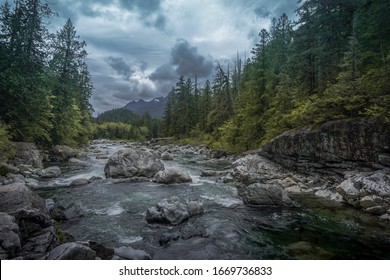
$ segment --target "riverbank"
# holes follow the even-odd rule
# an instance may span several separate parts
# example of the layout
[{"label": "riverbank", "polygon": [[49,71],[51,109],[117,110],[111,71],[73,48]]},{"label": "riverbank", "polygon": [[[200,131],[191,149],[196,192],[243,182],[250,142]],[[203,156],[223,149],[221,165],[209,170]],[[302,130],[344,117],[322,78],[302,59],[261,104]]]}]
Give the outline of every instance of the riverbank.
[{"label": "riverbank", "polygon": [[[354,208],[346,204],[335,186],[340,183],[332,177],[318,174],[306,175],[291,171],[261,156],[256,152],[240,156],[223,156],[218,159],[213,157],[214,153],[205,147],[114,142],[101,140],[93,142],[79,151],[77,157],[57,165],[62,174],[53,178],[37,178],[37,185],[32,188],[45,202],[51,224],[60,243],[65,243],[53,253],[50,247],[42,251],[40,258],[171,259],[389,259],[390,227],[388,222],[379,220],[377,216]],[[106,178],[104,170],[110,156],[123,149],[141,150],[163,163],[165,169],[179,169],[189,173],[192,181],[180,183],[157,183],[154,178],[138,176],[130,178]],[[19,253],[9,254],[6,258],[23,258],[20,252],[26,249],[21,225],[16,218],[13,232],[22,240]],[[148,213],[155,213],[155,209],[164,222],[151,219]],[[85,253],[77,255],[68,252],[80,252]]]}]

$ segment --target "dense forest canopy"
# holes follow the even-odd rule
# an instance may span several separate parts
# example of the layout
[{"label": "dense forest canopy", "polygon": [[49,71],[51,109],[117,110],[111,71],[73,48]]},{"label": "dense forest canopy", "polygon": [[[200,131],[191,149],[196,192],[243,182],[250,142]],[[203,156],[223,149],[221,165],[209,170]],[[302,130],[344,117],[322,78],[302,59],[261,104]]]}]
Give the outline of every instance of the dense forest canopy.
[{"label": "dense forest canopy", "polygon": [[170,136],[195,137],[202,141],[211,141],[216,145],[238,151],[256,148],[286,130],[309,125],[317,124],[332,120],[359,117],[370,117],[381,118],[385,121],[390,121],[390,83],[389,79],[390,41],[390,20],[388,14],[390,7],[390,0],[356,1],[331,0],[308,0],[299,2],[296,20],[292,21],[285,14],[273,19],[270,30],[262,29],[259,33],[259,39],[252,51],[252,57],[244,62],[239,56],[232,65],[221,66],[217,61],[213,82],[207,82],[201,89],[196,81],[180,77],[176,85],[171,92],[164,119],[164,133]]},{"label": "dense forest canopy", "polygon": [[47,20],[55,14],[48,5],[38,0],[17,0],[12,5],[6,2],[0,8],[0,150],[8,146],[9,141],[33,141],[42,145],[62,144],[73,145],[84,143],[93,138],[127,139],[141,141],[160,136],[173,136],[183,139],[187,138],[234,151],[239,151],[257,148],[285,130],[322,123],[330,120],[360,117],[374,117],[390,121],[390,84],[389,80],[390,40],[390,0],[312,0],[300,1],[294,21],[285,14],[273,19],[269,30],[260,30],[257,44],[253,48],[251,57],[245,60],[238,55],[233,62],[222,64],[216,60],[213,80],[200,84],[197,77],[179,77],[168,96],[169,100],[165,112],[163,121],[152,119],[150,115],[138,116],[125,109],[117,109],[101,114],[95,119],[91,119],[92,107],[89,100],[94,90],[86,62],[87,55],[85,42],[81,41],[72,22],[68,20],[62,28],[53,35],[47,29]]}]

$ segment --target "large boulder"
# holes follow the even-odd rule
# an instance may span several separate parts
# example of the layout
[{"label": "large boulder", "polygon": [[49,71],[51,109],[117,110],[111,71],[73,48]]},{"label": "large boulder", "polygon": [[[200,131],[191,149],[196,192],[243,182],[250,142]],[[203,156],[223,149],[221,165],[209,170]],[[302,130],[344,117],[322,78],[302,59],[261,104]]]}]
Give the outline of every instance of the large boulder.
[{"label": "large boulder", "polygon": [[390,210],[390,170],[384,170],[368,173],[359,173],[351,176],[341,183],[337,188],[338,191],[349,204],[362,209],[367,212],[374,214],[381,215]]},{"label": "large boulder", "polygon": [[18,226],[14,217],[9,215],[6,213],[0,213],[0,259],[2,260],[15,258],[20,254],[21,248],[20,231]]},{"label": "large boulder", "polygon": [[195,215],[202,214],[204,211],[203,207],[201,203],[195,202],[188,202],[187,204],[181,203],[177,197],[171,197],[171,198],[163,200],[155,206],[148,208],[146,218],[149,223],[157,223],[164,224],[177,225],[182,223],[187,220],[191,217]]},{"label": "large boulder", "polygon": [[179,183],[192,182],[192,179],[190,175],[187,171],[177,168],[167,168],[166,170],[160,171],[154,176],[154,180],[158,183],[169,184]]},{"label": "large boulder", "polygon": [[385,165],[389,165],[390,145],[390,123],[386,123],[380,120],[372,119],[349,119],[329,122],[320,126],[312,127],[307,127],[296,130],[288,131],[282,134],[263,146],[261,153],[264,156],[288,168],[302,172],[309,173],[315,172],[339,174],[348,169],[355,169],[361,167],[377,167],[378,164]]},{"label": "large boulder", "polygon": [[42,164],[43,157],[41,152],[34,143],[18,142],[14,142],[15,151],[15,155],[13,159],[9,160],[9,163],[16,166],[21,165],[30,165],[34,167],[35,168],[43,168],[43,162]]},{"label": "large boulder", "polygon": [[76,157],[78,153],[77,152],[77,151],[72,148],[65,145],[55,145],[49,152],[49,157],[51,161],[58,162],[65,162],[72,158]]},{"label": "large boulder", "polygon": [[52,221],[47,210],[44,200],[41,198],[29,188],[26,185],[17,183],[3,186],[0,189],[0,212],[4,212],[14,217],[19,229],[20,234],[19,234],[22,246],[19,256],[25,259],[37,259],[44,258],[49,251],[59,244],[59,240],[52,225]]},{"label": "large boulder", "polygon": [[106,164],[104,169],[106,177],[119,178],[144,177],[151,178],[158,172],[164,169],[164,164],[158,159],[149,151],[137,150],[130,148],[118,151],[111,156]]},{"label": "large boulder", "polygon": [[239,190],[238,194],[243,198],[243,202],[248,205],[255,206],[291,206],[292,202],[283,188],[278,185],[274,184],[267,184],[257,183],[244,187]]},{"label": "large boulder", "polygon": [[89,247],[79,242],[69,242],[71,243],[66,243],[59,246],[53,249],[49,254],[47,258],[49,260],[95,260],[96,258],[96,252]]}]

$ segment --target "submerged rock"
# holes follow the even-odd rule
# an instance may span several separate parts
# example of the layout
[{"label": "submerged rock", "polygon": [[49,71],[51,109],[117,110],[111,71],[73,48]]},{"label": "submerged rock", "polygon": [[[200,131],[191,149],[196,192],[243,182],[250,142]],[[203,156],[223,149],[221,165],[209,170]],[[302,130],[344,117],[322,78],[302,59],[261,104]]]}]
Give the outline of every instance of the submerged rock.
[{"label": "submerged rock", "polygon": [[164,164],[151,153],[148,151],[135,150],[130,148],[118,151],[111,156],[106,164],[104,169],[106,177],[119,178],[144,177],[151,178],[158,172],[164,169]]},{"label": "submerged rock", "polygon": [[158,183],[169,184],[179,183],[192,182],[192,179],[190,175],[187,171],[177,168],[169,168],[162,171],[160,171],[154,176],[154,180]]},{"label": "submerged rock", "polygon": [[298,241],[300,242],[293,243],[287,246],[286,253],[289,256],[295,259],[302,260],[326,260],[334,258],[334,254],[322,248],[305,241]]}]

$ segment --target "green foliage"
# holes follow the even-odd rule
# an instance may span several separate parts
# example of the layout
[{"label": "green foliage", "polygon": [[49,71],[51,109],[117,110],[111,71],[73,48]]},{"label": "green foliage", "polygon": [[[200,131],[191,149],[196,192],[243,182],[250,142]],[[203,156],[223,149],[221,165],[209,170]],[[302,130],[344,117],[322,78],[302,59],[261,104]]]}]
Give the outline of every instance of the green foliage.
[{"label": "green foliage", "polygon": [[[159,137],[162,120],[151,118],[150,114],[146,113],[141,116],[134,113],[124,108],[118,108],[120,109],[115,109],[99,114],[95,120],[99,124],[95,126],[93,136],[95,139],[101,137],[109,139],[125,139],[135,141],[144,141]],[[100,132],[96,134],[96,127],[98,127]],[[115,129],[107,127],[118,127]],[[117,135],[116,129],[119,130]],[[113,125],[117,122],[117,126]]]},{"label": "green foliage", "polygon": [[9,126],[10,136],[14,141],[27,141],[45,145],[56,144],[65,144],[73,146],[88,141],[90,130],[90,120],[91,106],[88,101],[92,91],[92,85],[88,70],[85,62],[87,54],[84,48],[86,44],[79,41],[74,27],[69,19],[65,25],[56,35],[49,34],[46,24],[47,20],[54,14],[48,5],[38,0],[19,0],[12,6],[6,1],[0,9],[0,117]]}]

